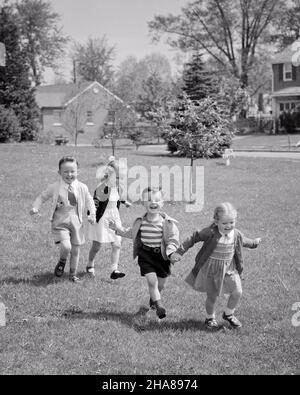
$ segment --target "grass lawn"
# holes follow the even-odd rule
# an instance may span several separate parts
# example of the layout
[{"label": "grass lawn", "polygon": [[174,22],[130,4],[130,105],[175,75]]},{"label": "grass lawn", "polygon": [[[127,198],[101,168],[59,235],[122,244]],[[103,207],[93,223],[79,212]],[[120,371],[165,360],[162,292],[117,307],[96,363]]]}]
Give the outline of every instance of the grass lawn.
[{"label": "grass lawn", "polygon": [[[86,183],[92,192],[95,185],[95,172],[100,155],[109,155],[110,151],[86,147],[77,148],[54,146],[13,144],[0,146],[1,160],[1,226],[0,298],[7,307],[7,325],[0,328],[0,374],[137,374],[299,374],[300,326],[292,326],[293,304],[300,301],[299,235],[300,231],[299,206],[299,160],[251,158],[236,158],[229,167],[220,165],[218,160],[195,162],[205,168],[205,203],[201,213],[185,213],[185,202],[166,202],[165,211],[178,220],[182,238],[210,223],[214,207],[220,201],[231,201],[239,211],[238,226],[248,237],[262,237],[263,241],[257,250],[245,250],[244,293],[237,315],[244,327],[238,331],[223,329],[212,334],[204,329],[205,310],[204,305],[205,297],[189,288],[183,280],[193,266],[194,258],[200,244],[189,251],[181,262],[175,265],[162,297],[168,313],[163,323],[158,323],[154,314],[142,315],[138,313],[140,307],[148,304],[148,294],[144,278],[140,277],[138,266],[132,261],[132,241],[123,240],[120,267],[127,273],[126,277],[114,282],[109,279],[109,248],[104,248],[97,257],[96,280],[85,279],[81,285],[69,282],[66,274],[62,279],[53,279],[53,271],[59,254],[51,238],[49,221],[50,203],[44,204],[41,217],[35,221],[28,213],[34,199],[45,186],[56,179],[58,159],[66,153],[75,153],[81,166],[79,179]],[[153,165],[188,165],[188,159],[148,155],[133,151],[121,150],[120,156],[127,157],[129,166],[142,165],[148,168]],[[140,206],[134,205],[128,209],[121,207],[122,224],[130,225],[135,217],[144,211]],[[79,275],[83,277],[90,241],[82,249]],[[218,304],[218,319],[227,301],[221,297]]]},{"label": "grass lawn", "polygon": [[297,147],[295,146],[300,139],[300,134],[292,134],[288,135],[280,134],[276,135],[256,134],[251,134],[249,135],[237,135],[233,141],[232,148],[238,150],[257,150],[280,151],[293,151],[300,152],[300,145]]}]

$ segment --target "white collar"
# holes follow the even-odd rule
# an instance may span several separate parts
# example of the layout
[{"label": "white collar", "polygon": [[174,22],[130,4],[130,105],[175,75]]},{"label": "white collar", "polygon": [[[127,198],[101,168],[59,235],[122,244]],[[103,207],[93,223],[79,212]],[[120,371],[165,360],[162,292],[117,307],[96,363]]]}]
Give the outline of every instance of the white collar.
[{"label": "white collar", "polygon": [[219,229],[219,232],[223,238],[224,237],[232,238],[234,234],[234,229],[233,229],[227,234],[222,233]]},{"label": "white collar", "polygon": [[77,184],[78,184],[78,180],[77,179],[75,180],[70,184],[67,183],[63,181],[62,177],[61,180],[61,186],[66,189],[68,189],[70,185],[71,186],[74,188],[76,188]]}]

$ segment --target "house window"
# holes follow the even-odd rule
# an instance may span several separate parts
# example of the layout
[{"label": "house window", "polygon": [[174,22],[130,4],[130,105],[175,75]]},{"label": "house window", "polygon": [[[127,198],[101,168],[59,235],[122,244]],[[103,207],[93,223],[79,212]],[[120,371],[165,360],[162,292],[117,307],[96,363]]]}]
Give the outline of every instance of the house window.
[{"label": "house window", "polygon": [[293,111],[299,111],[299,102],[280,102],[279,104],[279,108],[280,112],[286,111],[284,112]]},{"label": "house window", "polygon": [[109,124],[113,124],[115,121],[115,111],[109,110],[107,116],[107,123]]},{"label": "house window", "polygon": [[292,81],[292,64],[290,63],[286,63],[284,64],[283,73],[283,77],[284,81]]},{"label": "house window", "polygon": [[62,111],[60,110],[53,110],[53,126],[60,126],[62,125],[62,121],[61,119],[62,115]]},{"label": "house window", "polygon": [[90,126],[94,125],[93,118],[93,112],[91,111],[87,111],[87,114],[86,125]]}]

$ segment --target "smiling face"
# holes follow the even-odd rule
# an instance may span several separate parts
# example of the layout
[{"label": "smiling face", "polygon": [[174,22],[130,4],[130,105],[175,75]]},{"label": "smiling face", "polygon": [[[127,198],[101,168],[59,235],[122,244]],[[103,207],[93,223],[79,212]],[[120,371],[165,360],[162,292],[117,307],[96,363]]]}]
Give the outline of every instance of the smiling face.
[{"label": "smiling face", "polygon": [[148,214],[158,214],[163,206],[163,202],[162,195],[161,191],[150,191],[148,192],[144,192],[142,198],[142,203],[146,210]]},{"label": "smiling face", "polygon": [[230,233],[235,227],[236,223],[236,215],[234,214],[223,214],[225,215],[221,215],[219,219],[215,220],[216,225],[217,225],[220,232],[221,233],[226,235]]},{"label": "smiling face", "polygon": [[62,163],[59,170],[59,173],[65,183],[70,184],[77,179],[78,173],[78,168],[76,162],[67,161],[67,162]]}]

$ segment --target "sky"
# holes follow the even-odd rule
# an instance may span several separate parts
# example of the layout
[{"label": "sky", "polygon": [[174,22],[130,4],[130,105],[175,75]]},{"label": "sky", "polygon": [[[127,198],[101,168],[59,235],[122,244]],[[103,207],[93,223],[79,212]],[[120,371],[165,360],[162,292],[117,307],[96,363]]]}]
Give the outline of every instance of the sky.
[{"label": "sky", "polygon": [[[115,47],[115,57],[114,64],[116,67],[127,57],[131,55],[135,56],[138,60],[142,58],[146,55],[155,52],[159,52],[167,56],[171,63],[173,72],[178,68],[174,59],[176,54],[167,44],[162,41],[157,44],[152,44],[147,23],[153,19],[155,15],[166,15],[170,14],[177,15],[181,13],[181,8],[187,4],[190,0],[49,0],[52,6],[52,10],[56,12],[60,15],[60,24],[63,28],[63,32],[75,40],[81,42],[85,42],[89,36],[94,38],[106,36],[108,45]],[[66,77],[70,77],[71,62],[66,59],[64,63]],[[45,83],[53,83],[53,74],[49,69],[45,74]]]}]

